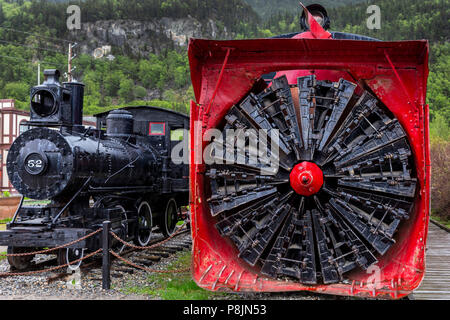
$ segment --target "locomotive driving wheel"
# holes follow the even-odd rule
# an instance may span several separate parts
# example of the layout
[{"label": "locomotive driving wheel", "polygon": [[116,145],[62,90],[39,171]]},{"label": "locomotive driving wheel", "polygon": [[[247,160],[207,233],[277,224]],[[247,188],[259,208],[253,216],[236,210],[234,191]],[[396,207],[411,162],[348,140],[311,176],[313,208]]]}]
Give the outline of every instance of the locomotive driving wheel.
[{"label": "locomotive driving wheel", "polygon": [[153,222],[152,211],[150,206],[148,202],[144,201],[139,204],[138,210],[138,218],[135,238],[134,240],[137,245],[142,246],[147,246],[150,241],[152,236]]},{"label": "locomotive driving wheel", "polygon": [[99,199],[95,202],[93,206],[97,208],[112,208],[120,210],[121,220],[121,229],[118,236],[126,242],[129,237],[129,227],[127,209],[131,206],[127,202],[122,199],[118,198],[114,198],[107,196],[109,197],[104,197]]},{"label": "locomotive driving wheel", "polygon": [[[355,84],[342,79],[338,82],[319,81],[312,75],[298,78],[298,84],[290,87],[285,76],[274,79],[271,87],[257,94],[252,93],[239,104],[232,107],[225,117],[222,134],[205,148],[211,159],[207,164],[205,189],[211,214],[216,220],[215,226],[222,237],[230,239],[239,252],[239,258],[251,266],[259,268],[261,274],[278,279],[292,278],[303,284],[328,284],[342,282],[351,270],[366,269],[378,262],[378,257],[386,254],[396,241],[395,234],[412,212],[417,182],[413,156],[405,131],[399,122],[378,99]],[[268,146],[266,150],[253,150],[257,144],[246,143],[256,137]],[[244,144],[236,143],[241,133],[245,140]],[[267,131],[267,136],[257,136],[261,129]],[[236,135],[230,139],[227,135],[231,130]],[[255,159],[254,154],[263,156]],[[292,99],[298,94],[298,100]]]},{"label": "locomotive driving wheel", "polygon": [[[27,255],[23,256],[8,256],[7,258],[8,262],[13,268],[17,270],[22,271],[26,270],[30,268],[32,264],[32,261],[35,255]],[[8,246],[7,250],[7,254],[17,254],[28,253],[33,251],[33,248],[18,247]]]},{"label": "locomotive driving wheel", "polygon": [[78,269],[81,265],[83,261],[82,260],[78,261],[76,261],[84,257],[85,249],[81,248],[62,248],[64,249],[59,249],[57,255],[57,259],[58,265],[63,265],[68,264],[68,268],[73,271]]},{"label": "locomotive driving wheel", "polygon": [[116,205],[116,208],[120,209],[122,213],[122,219],[121,223],[122,229],[122,233],[121,231],[122,236],[121,238],[127,242],[129,229],[128,224],[128,218],[127,211],[124,206],[120,205]]},{"label": "locomotive driving wheel", "polygon": [[162,234],[167,237],[173,234],[176,228],[176,227],[178,220],[178,208],[176,202],[174,198],[171,198],[167,203],[164,213],[160,217],[160,222],[159,224]]}]

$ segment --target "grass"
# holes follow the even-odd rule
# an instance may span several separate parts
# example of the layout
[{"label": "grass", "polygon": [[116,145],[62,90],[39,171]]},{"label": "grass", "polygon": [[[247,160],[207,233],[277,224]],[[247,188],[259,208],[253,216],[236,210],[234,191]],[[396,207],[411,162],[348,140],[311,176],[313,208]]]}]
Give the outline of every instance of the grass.
[{"label": "grass", "polygon": [[450,221],[448,220],[446,220],[438,216],[434,215],[432,215],[431,218],[432,219],[447,227],[448,228],[450,228]]},{"label": "grass", "polygon": [[[12,218],[7,218],[0,220],[0,225],[3,225],[12,221]],[[5,229],[1,229],[0,227],[0,230],[4,230]]]},{"label": "grass", "polygon": [[[210,292],[198,287],[191,277],[190,273],[176,273],[172,274],[153,274],[147,277],[148,285],[142,286],[130,286],[123,289],[124,293],[130,294],[149,295],[153,297],[165,300],[205,300],[220,299],[226,296],[235,296],[230,294],[220,292]],[[186,252],[181,254],[178,259],[167,267],[168,270],[183,269],[190,266],[191,262],[191,252]]]},{"label": "grass", "polygon": [[24,205],[35,206],[44,206],[51,203],[51,201],[47,200],[25,200],[24,203]]}]

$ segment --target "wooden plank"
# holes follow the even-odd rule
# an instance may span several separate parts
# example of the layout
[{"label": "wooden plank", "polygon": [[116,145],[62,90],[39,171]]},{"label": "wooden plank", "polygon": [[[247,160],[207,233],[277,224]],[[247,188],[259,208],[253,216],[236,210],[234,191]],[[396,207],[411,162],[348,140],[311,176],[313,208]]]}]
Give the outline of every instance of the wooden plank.
[{"label": "wooden plank", "polygon": [[425,276],[419,288],[414,291],[414,298],[418,300],[450,300],[450,253],[450,233],[438,227],[437,225],[430,223],[427,242],[426,259],[426,271]]}]

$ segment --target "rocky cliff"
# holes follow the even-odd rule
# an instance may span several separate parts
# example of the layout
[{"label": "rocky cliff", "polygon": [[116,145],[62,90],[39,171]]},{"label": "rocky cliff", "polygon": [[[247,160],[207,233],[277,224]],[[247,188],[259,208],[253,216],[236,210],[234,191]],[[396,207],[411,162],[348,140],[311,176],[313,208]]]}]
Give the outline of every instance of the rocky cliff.
[{"label": "rocky cliff", "polygon": [[104,46],[112,46],[112,53],[123,54],[138,56],[145,56],[151,53],[159,53],[166,48],[186,47],[190,38],[231,39],[234,35],[226,30],[228,29],[220,25],[211,19],[201,22],[189,16],[185,18],[177,19],[170,18],[152,19],[145,21],[123,20],[106,20],[89,23],[83,23],[81,29],[72,32],[72,37],[80,43],[81,53],[92,54],[95,49]]}]

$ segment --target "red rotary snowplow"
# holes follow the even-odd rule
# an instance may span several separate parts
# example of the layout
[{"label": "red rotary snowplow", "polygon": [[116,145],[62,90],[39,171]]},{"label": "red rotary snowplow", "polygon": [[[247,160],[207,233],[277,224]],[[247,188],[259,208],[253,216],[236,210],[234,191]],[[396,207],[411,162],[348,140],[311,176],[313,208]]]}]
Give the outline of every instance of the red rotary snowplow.
[{"label": "red rotary snowplow", "polygon": [[[192,39],[189,45],[189,57],[196,102],[191,103],[191,157],[190,161],[191,217],[193,244],[192,272],[195,282],[205,290],[218,290],[271,292],[304,290],[337,295],[402,298],[418,287],[425,273],[425,249],[430,210],[430,157],[429,153],[428,108],[425,101],[428,70],[428,43],[424,41],[387,42],[326,39],[265,39],[230,41],[215,41]],[[271,145],[270,156],[277,147],[277,168],[272,172],[261,170],[265,162],[248,162],[249,149],[236,146],[224,151],[213,146],[226,140],[226,130],[264,130],[269,135],[276,130],[278,135],[266,139]],[[264,74],[288,70],[313,70],[292,80],[284,75],[275,78],[268,83],[261,80]],[[230,151],[242,154],[241,162],[226,161]],[[212,139],[208,129],[216,129],[224,135]]]}]

